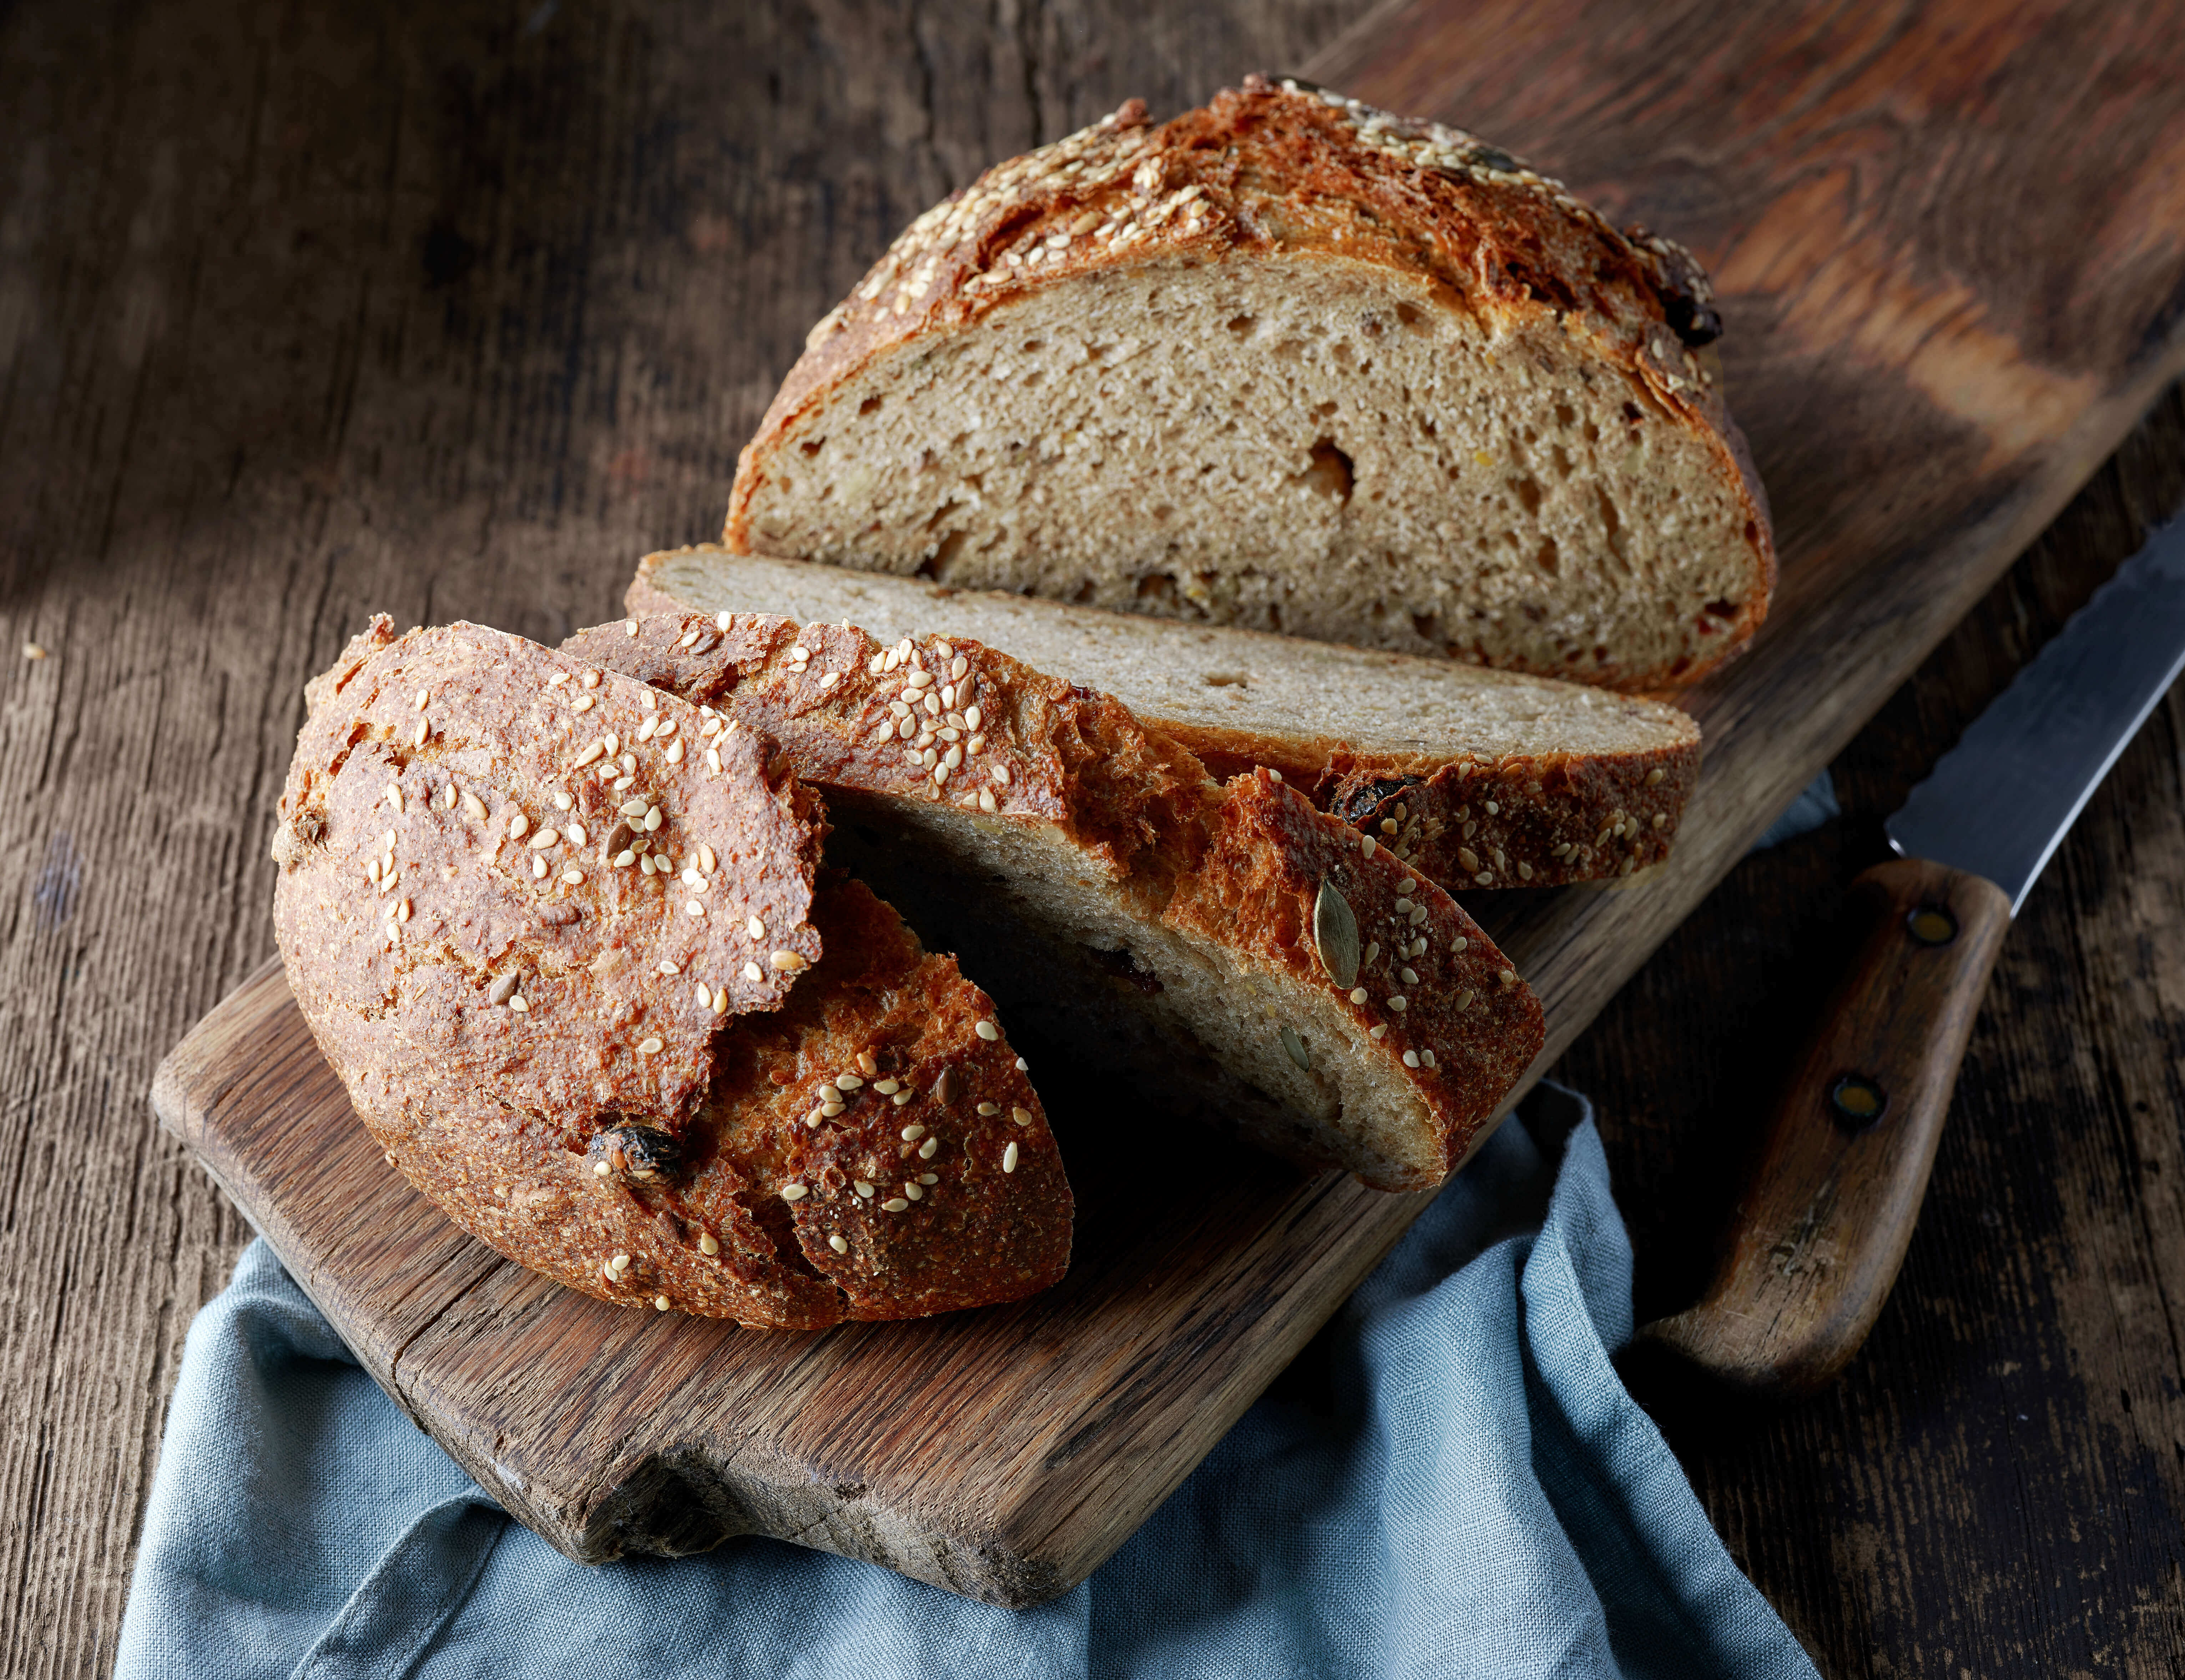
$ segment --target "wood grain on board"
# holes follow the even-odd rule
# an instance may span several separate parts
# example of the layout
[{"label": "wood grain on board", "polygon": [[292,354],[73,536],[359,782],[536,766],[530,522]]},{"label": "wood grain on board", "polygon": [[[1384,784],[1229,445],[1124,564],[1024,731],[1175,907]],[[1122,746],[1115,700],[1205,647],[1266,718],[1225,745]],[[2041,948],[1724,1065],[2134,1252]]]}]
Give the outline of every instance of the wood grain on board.
[{"label": "wood grain on board", "polygon": [[[0,1447],[0,1668],[35,1676],[107,1669],[183,1331],[250,1232],[145,1113],[153,1063],[270,952],[271,801],[300,716],[299,685],[374,609],[411,622],[468,617],[548,639],[612,611],[638,552],[715,533],[735,455],[813,320],[912,215],[987,161],[1090,121],[1132,93],[1173,111],[1251,67],[1299,68],[1357,14],[1326,1],[1153,10],[1077,0],[962,13],[875,3],[337,6],[201,0],[149,9],[31,0],[0,20],[0,614],[53,656],[0,663],[0,845],[15,868],[0,947],[0,1203],[15,1252],[0,1282],[0,1392],[18,1421]],[[1779,1415],[1644,1387],[1727,1543],[1830,1674],[2175,1672],[2185,1660],[2179,1352],[2162,1306],[2185,1275],[2179,1136],[2179,722],[2172,703],[2121,765],[2012,932],[1944,1134],[1927,1215],[1867,1351],[1819,1400]],[[1772,485],[1791,561],[1778,625],[1797,607],[1804,556],[1900,531],[1908,567],[1972,539],[1998,559],[2023,539],[2167,362],[2176,311],[2151,274],[2175,263],[2176,31],[2149,12],[1829,6],[1756,20],[1722,5],[1522,15],[1479,8],[1446,110],[1726,265],[1732,187],[1802,181],[1819,281],[1731,267],[1731,374],[1749,383],[1769,343],[1792,360],[1765,413],[1732,388]],[[1878,853],[1878,818],[2176,491],[2177,415],[2134,447],[1836,764],[1847,820],[1736,869],[1579,1041],[1562,1071],[1597,1095],[1640,1264],[1641,1314],[1689,1299],[1751,1090],[1795,1048],[1835,893]],[[1895,410],[1991,389],[1964,369],[2008,371],[2017,400],[1907,433]],[[1562,55],[1594,79],[1590,99],[1524,79]],[[1754,159],[1695,123],[1725,92]],[[1874,343],[1925,370],[1911,388],[1871,384]],[[1952,464],[1992,433],[1999,464],[1961,483]],[[2059,430],[2054,415],[2104,369],[2118,376]],[[1310,1354],[1280,1381],[1293,1399],[1317,1394]],[[2117,289],[2153,303],[2104,315]]]}]

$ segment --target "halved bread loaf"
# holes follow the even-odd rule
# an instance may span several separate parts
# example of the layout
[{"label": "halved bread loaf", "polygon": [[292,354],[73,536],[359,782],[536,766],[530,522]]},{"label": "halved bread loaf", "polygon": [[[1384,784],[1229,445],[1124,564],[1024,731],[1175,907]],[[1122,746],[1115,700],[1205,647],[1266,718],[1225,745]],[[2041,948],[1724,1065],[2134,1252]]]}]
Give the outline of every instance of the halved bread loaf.
[{"label": "halved bread loaf", "polygon": [[313,685],[274,840],[277,937],[304,1016],[388,1159],[454,1220],[515,1261],[601,1298],[791,1327],[907,1316],[1022,1297],[1059,1279],[1070,1252],[1071,1196],[1042,1113],[985,996],[859,885],[818,878],[825,824],[820,802],[747,730],[696,745],[701,714],[673,697],[501,633],[461,624],[396,637],[383,617]]},{"label": "halved bread loaf", "polygon": [[1417,654],[1445,656],[1650,693],[1687,684],[1746,641],[1767,611],[1774,566],[1763,497],[1704,348],[1720,331],[1706,279],[1687,252],[1639,228],[1619,232],[1559,185],[1471,136],[1297,84],[1254,79],[1156,129],[1136,101],[1095,126],[998,167],[914,222],[850,296],[819,323],[740,460],[724,539],[731,549]]},{"label": "halved bread loaf", "polygon": [[1666,857],[1700,766],[1700,730],[1686,714],[1663,703],[1551,679],[1244,631],[1114,614],[1014,594],[953,589],[916,579],[732,554],[712,544],[647,555],[626,596],[631,611],[764,612],[800,622],[852,622],[882,644],[936,635],[975,639],[1037,669],[1115,695],[1143,723],[1188,749],[1218,780],[1265,765],[1327,809],[1386,843],[1399,859],[1451,889],[1556,885],[1629,873]]},{"label": "halved bread loaf", "polygon": [[1421,1189],[1442,1181],[1533,1059],[1544,1039],[1539,1004],[1494,945],[1445,892],[1263,770],[1217,784],[1196,760],[1109,696],[1037,672],[971,640],[904,638],[885,648],[858,628],[757,615],[653,615],[582,632],[564,645],[576,660],[612,667],[715,711],[703,731],[744,725],[776,742],[798,775],[827,789],[838,827],[830,846],[919,924],[967,953],[1009,1007],[1177,1106],[1296,1159],[1341,1165],[1381,1189]]}]

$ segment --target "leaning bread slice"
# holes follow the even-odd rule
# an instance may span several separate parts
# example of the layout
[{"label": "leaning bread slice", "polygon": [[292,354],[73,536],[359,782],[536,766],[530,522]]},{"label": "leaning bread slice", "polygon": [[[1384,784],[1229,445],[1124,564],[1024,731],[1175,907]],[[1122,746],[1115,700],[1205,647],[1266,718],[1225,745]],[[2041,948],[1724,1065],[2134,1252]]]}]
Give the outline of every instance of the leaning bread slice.
[{"label": "leaning bread slice", "polygon": [[710,544],[646,556],[627,594],[631,611],[761,612],[805,622],[852,622],[884,644],[936,634],[973,639],[1046,673],[1114,695],[1143,723],[1189,749],[1218,780],[1262,765],[1451,889],[1551,885],[1627,874],[1666,857],[1699,768],[1700,730],[1685,712],[1660,702],[1547,678],[1241,630],[1115,614],[1014,594],[949,589],[919,580],[733,554]]},{"label": "leaning bread slice", "polygon": [[1705,349],[1721,330],[1704,275],[1683,248],[1638,228],[1619,231],[1562,187],[1476,137],[1295,83],[1255,79],[1156,128],[1135,101],[1092,128],[999,166],[914,221],[854,292],[818,324],[740,460],[724,536],[730,548],[1166,616],[1493,665],[1651,694],[1686,685],[1746,643],[1766,611],[1775,567],[1763,497]]},{"label": "leaning bread slice", "polygon": [[313,685],[275,837],[277,937],[304,1016],[388,1159],[455,1222],[517,1262],[601,1298],[783,1326],[908,1316],[1020,1297],[1059,1278],[1069,1254],[1070,1197],[1046,1121],[982,995],[858,885],[815,880],[824,826],[819,801],[747,731],[711,741],[705,772],[690,746],[701,715],[673,697],[501,633],[462,624],[396,637],[383,617]]},{"label": "leaning bread slice", "polygon": [[1151,1094],[1296,1159],[1341,1165],[1381,1189],[1425,1188],[1445,1179],[1534,1058],[1544,1038],[1539,1004],[1500,953],[1445,892],[1263,770],[1216,784],[1197,761],[1109,696],[1038,673],[970,639],[903,638],[886,648],[857,628],[752,614],[714,617],[652,615],[582,632],[564,646],[578,660],[614,667],[710,708],[701,740],[719,740],[738,724],[774,740],[798,775],[827,789],[838,829],[830,846],[920,925],[975,959],[1012,1014],[1134,1080]]}]

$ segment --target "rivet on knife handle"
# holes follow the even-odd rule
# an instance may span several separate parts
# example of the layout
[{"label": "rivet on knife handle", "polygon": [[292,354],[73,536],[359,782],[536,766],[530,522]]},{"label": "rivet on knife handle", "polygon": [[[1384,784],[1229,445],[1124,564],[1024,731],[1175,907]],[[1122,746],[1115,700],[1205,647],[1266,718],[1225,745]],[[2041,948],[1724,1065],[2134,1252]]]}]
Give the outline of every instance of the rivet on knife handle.
[{"label": "rivet on knife handle", "polygon": [[1853,913],[1870,922],[1852,969],[1831,1001],[1770,1123],[1753,1172],[1736,1208],[1715,1276],[1697,1304],[1640,1332],[1741,1390],[1789,1395],[1811,1391],[1835,1376],[1858,1349],[1894,1282],[1920,1208],[1964,1051],[2012,910],[2009,897],[1989,880],[1937,864],[1908,858],[1869,868],[1852,885]]}]

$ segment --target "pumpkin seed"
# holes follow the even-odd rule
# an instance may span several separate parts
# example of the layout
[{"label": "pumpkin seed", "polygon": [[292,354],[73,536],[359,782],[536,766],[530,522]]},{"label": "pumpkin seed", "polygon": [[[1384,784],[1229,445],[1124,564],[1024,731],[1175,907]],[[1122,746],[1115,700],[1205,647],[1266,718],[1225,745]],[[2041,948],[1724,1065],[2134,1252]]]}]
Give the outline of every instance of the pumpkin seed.
[{"label": "pumpkin seed", "polygon": [[1313,917],[1313,935],[1322,965],[1339,988],[1349,989],[1355,985],[1360,962],[1361,942],[1358,925],[1350,905],[1332,882],[1324,878],[1317,892]]},{"label": "pumpkin seed", "polygon": [[1309,1072],[1311,1067],[1308,1048],[1299,1036],[1288,1024],[1280,1028],[1280,1035],[1284,1048],[1291,1059],[1299,1069]]}]

